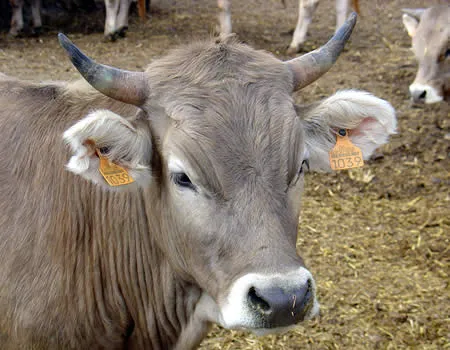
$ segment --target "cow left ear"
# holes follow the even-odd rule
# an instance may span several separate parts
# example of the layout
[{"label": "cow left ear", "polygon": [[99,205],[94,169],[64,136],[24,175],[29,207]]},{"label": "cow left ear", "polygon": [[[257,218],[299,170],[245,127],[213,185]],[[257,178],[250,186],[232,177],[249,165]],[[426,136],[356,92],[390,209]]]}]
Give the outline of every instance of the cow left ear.
[{"label": "cow left ear", "polygon": [[402,19],[404,25],[410,37],[414,37],[416,33],[421,17],[426,10],[426,8],[419,8],[413,9],[405,8],[403,9],[402,10],[403,14]]},{"label": "cow left ear", "polygon": [[137,184],[142,187],[147,187],[151,180],[151,167],[152,145],[150,132],[143,122],[138,126],[136,122],[132,123],[124,118],[108,110],[96,110],[64,132],[64,140],[71,147],[72,155],[66,166],[68,170],[108,189],[121,190]]},{"label": "cow left ear", "polygon": [[340,129],[346,129],[352,143],[361,149],[364,159],[368,159],[376,149],[387,142],[390,135],[395,134],[396,128],[396,118],[394,108],[386,101],[376,97],[367,92],[351,90],[341,91],[309,108],[299,108],[298,112],[302,110],[306,113],[302,116],[305,133],[305,145],[311,170],[320,171],[330,171],[329,153],[336,143],[336,136]]}]

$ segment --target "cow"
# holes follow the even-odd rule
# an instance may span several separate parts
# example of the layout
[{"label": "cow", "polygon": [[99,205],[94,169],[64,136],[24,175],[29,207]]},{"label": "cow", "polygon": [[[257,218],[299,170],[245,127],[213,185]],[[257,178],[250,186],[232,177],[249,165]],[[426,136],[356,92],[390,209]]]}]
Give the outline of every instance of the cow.
[{"label": "cow", "polygon": [[[115,41],[117,38],[125,36],[128,29],[128,23],[129,11],[132,0],[105,0],[105,17],[104,36],[106,41]],[[9,34],[14,37],[20,36],[24,27],[23,12],[24,0],[10,0],[10,3],[12,10],[11,22]],[[32,33],[36,35],[39,35],[42,29],[41,8],[41,0],[31,0],[31,5],[33,25]],[[145,18],[146,14],[145,0],[138,0],[139,17]]]},{"label": "cow", "polygon": [[[299,0],[299,12],[296,26],[291,43],[289,45],[287,52],[289,54],[297,53],[306,39],[308,28],[312,20],[314,12],[319,4],[319,0]],[[335,4],[336,10],[336,31],[342,26],[348,13],[350,0],[336,0]],[[352,5],[356,12],[359,13],[359,7],[358,0],[352,0]]]},{"label": "cow", "polygon": [[[24,27],[23,12],[23,7],[26,0],[9,0],[12,11],[10,29],[9,34],[15,37],[21,34]],[[41,0],[31,0],[31,10],[33,25],[32,33],[36,35],[39,35],[42,29],[41,8]]]},{"label": "cow", "polygon": [[441,5],[423,9],[403,9],[403,23],[409,35],[412,39],[412,49],[419,65],[417,73],[413,82],[409,87],[409,92],[414,103],[425,103],[430,104],[450,100],[450,5]]},{"label": "cow", "polygon": [[[299,0],[299,11],[297,23],[294,32],[292,40],[286,53],[291,54],[297,53],[300,49],[306,38],[308,28],[312,20],[312,17],[319,3],[319,0]],[[232,32],[231,13],[231,0],[218,0],[219,13],[220,33],[221,36],[228,35]],[[336,0],[336,31],[342,26],[348,13],[349,5],[350,0]],[[358,14],[359,11],[359,5],[358,0],[352,0],[353,7]]]},{"label": "cow", "polygon": [[[128,24],[129,10],[132,0],[105,0],[105,16],[104,37],[106,41],[113,41],[125,36],[128,29]],[[313,14],[319,4],[319,0],[299,0],[299,15],[293,37],[288,49],[288,54],[292,54],[299,51],[306,38],[308,27],[312,20]],[[219,12],[220,37],[226,37],[232,33],[231,10],[231,0],[217,0]],[[23,28],[22,9],[24,0],[10,0],[13,11],[10,33],[13,36],[17,36]],[[343,25],[349,9],[349,0],[336,0],[336,30]],[[34,32],[39,34],[41,26],[40,7],[40,0],[32,0],[32,8]],[[146,14],[146,5],[145,0],[138,0],[139,18],[145,18]],[[358,0],[352,0],[353,6],[359,13]]]},{"label": "cow", "polygon": [[128,71],[95,63],[62,34],[58,35],[73,64],[87,81],[32,83],[1,75],[0,80],[0,307],[0,337],[3,349],[193,349],[201,342],[213,322],[229,329],[245,329],[261,334],[284,330],[315,316],[319,310],[315,281],[296,250],[299,214],[305,171],[329,170],[328,153],[335,143],[337,131],[343,130],[367,159],[396,129],[395,111],[388,102],[363,91],[345,90],[310,105],[296,106],[291,93],[308,85],[329,70],[341,52],[357,19],[352,14],[342,28],[320,50],[283,62],[270,54],[239,43],[234,37],[185,45],[152,62],[144,72]]},{"label": "cow", "polygon": [[[104,35],[105,39],[110,41],[114,41],[118,38],[125,37],[128,28],[129,10],[132,0],[105,0],[105,7],[106,13],[105,18]],[[146,7],[145,0],[137,0],[138,4],[138,10],[140,18],[142,19],[146,17]]]}]

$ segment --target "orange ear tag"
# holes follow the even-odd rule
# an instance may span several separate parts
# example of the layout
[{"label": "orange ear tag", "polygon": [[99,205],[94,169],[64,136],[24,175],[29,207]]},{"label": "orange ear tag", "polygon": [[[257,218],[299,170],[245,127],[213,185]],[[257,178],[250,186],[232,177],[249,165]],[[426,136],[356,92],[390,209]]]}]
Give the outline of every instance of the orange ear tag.
[{"label": "orange ear tag", "polygon": [[333,148],[329,153],[330,167],[331,165],[332,170],[343,170],[356,168],[361,167],[365,164],[364,163],[361,149],[353,144],[349,139],[347,130],[343,129],[340,129],[337,135],[336,145]]},{"label": "orange ear tag", "polygon": [[106,157],[102,155],[98,149],[95,150],[99,158],[99,170],[102,175],[107,183],[111,186],[120,186],[129,184],[134,182],[134,179],[129,175],[127,170],[120,166],[109,161]]}]

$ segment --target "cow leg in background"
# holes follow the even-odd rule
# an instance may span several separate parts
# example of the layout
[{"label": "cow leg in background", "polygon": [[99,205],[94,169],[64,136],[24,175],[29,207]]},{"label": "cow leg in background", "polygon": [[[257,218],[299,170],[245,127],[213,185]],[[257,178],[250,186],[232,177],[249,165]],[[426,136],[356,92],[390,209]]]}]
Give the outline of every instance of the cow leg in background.
[{"label": "cow leg in background", "polygon": [[218,0],[218,6],[220,10],[219,14],[220,32],[220,36],[224,36],[230,34],[231,34],[232,30],[231,19],[231,0]]},{"label": "cow leg in background", "polygon": [[132,0],[120,0],[119,11],[117,17],[116,26],[117,24],[116,33],[119,37],[125,37],[128,28],[129,10],[131,3]]},{"label": "cow leg in background", "polygon": [[23,21],[23,12],[22,14],[23,8],[24,0],[10,0],[11,7],[12,11],[11,22],[9,34],[15,37],[19,35],[23,29],[24,24]]},{"label": "cow leg in background", "polygon": [[[20,35],[24,28],[23,13],[24,0],[10,0],[12,11],[11,22],[9,34],[15,37]],[[33,24],[33,34],[40,34],[42,26],[41,16],[40,12],[41,4],[41,0],[31,0],[31,8]]]},{"label": "cow leg in background", "polygon": [[117,38],[116,27],[117,29],[117,15],[119,10],[120,0],[105,0],[105,10],[106,14],[105,17],[105,21],[104,36],[106,40],[115,41]]},{"label": "cow leg in background", "polygon": [[335,32],[344,24],[346,19],[349,7],[349,0],[336,0],[336,27]]},{"label": "cow leg in background", "polygon": [[299,51],[300,47],[305,41],[308,28],[312,20],[312,17],[319,3],[319,0],[299,0],[299,14],[297,24],[294,32],[292,41],[288,49],[288,53],[291,54],[295,53]]},{"label": "cow leg in background", "polygon": [[31,8],[33,23],[33,33],[38,36],[41,32],[42,28],[42,24],[40,11],[41,7],[41,0],[32,0],[31,4]]}]

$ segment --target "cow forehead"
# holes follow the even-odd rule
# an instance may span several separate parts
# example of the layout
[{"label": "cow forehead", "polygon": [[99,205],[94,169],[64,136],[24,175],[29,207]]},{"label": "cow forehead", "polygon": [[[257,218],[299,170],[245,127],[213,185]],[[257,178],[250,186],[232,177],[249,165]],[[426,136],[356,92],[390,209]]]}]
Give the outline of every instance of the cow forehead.
[{"label": "cow forehead", "polygon": [[[205,102],[212,96],[227,91],[220,89],[226,84],[235,84],[235,87],[252,84],[257,85],[260,91],[269,91],[290,94],[293,88],[293,78],[291,72],[284,63],[269,53],[256,50],[233,40],[227,40],[226,42],[212,43],[205,42],[192,44],[176,49],[164,57],[150,64],[146,71],[153,99],[169,110],[167,114],[171,114],[170,110],[174,104],[179,104],[181,97],[189,104],[189,99]],[[195,108],[203,108],[200,103]]]},{"label": "cow forehead", "polygon": [[252,89],[243,89],[227,95],[231,98],[226,101],[213,103],[204,110],[196,113],[185,119],[174,121],[165,138],[164,150],[166,157],[170,154],[175,154],[179,159],[184,160],[187,164],[202,180],[212,182],[206,186],[214,187],[214,190],[231,191],[252,179],[260,178],[262,182],[269,182],[273,185],[285,186],[289,177],[292,177],[300,163],[303,152],[303,133],[300,120],[296,115],[291,101],[281,101],[282,96],[269,98],[263,102],[256,96],[252,95]]},{"label": "cow forehead", "polygon": [[450,6],[443,6],[441,7],[435,7],[425,11],[420,21],[417,33],[413,38],[413,47],[417,55],[422,56],[435,56],[440,54],[442,49],[448,45],[450,30]]},{"label": "cow forehead", "polygon": [[198,173],[201,180],[211,181],[220,187],[226,187],[226,183],[235,184],[246,174],[285,183],[288,176],[297,168],[302,141],[301,124],[296,116],[291,95],[293,86],[291,72],[282,62],[267,52],[259,51],[229,39],[228,41],[218,43],[198,43],[180,48],[163,58],[152,63],[146,70],[152,94],[150,111],[156,104],[170,122],[167,130],[161,131],[164,142],[163,153],[165,159],[171,153],[184,160]]}]

